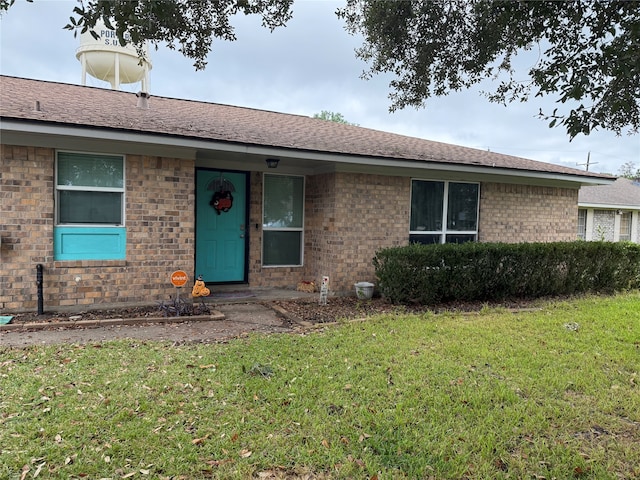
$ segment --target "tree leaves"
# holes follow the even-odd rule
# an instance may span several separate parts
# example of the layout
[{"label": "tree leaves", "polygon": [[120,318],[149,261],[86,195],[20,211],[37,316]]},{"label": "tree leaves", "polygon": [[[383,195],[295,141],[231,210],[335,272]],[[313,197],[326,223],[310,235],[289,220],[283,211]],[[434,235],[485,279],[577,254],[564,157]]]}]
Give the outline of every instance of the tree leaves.
[{"label": "tree leaves", "polygon": [[330,121],[343,124],[350,125],[358,126],[358,124],[347,121],[341,113],[323,110],[319,113],[315,113],[312,118],[315,118]]},{"label": "tree leaves", "polygon": [[[366,40],[356,54],[370,65],[364,78],[383,73],[393,75],[390,85],[391,110],[423,106],[428,98],[471,87],[490,78],[497,85],[494,91],[486,94],[490,101],[504,104],[514,101],[526,101],[530,95],[555,97],[557,102],[565,105],[563,112],[551,115],[541,112],[541,119],[550,120],[549,127],[564,126],[571,138],[581,133],[587,135],[595,129],[604,128],[619,134],[625,131],[636,134],[640,126],[640,1],[583,2],[546,2],[536,1],[478,2],[470,0],[409,0],[402,2],[370,0],[348,0],[346,6],[338,11],[350,33],[361,33]],[[517,71],[513,68],[515,58],[525,51],[540,49],[539,58],[527,72]],[[521,78],[526,72],[529,79]]]}]

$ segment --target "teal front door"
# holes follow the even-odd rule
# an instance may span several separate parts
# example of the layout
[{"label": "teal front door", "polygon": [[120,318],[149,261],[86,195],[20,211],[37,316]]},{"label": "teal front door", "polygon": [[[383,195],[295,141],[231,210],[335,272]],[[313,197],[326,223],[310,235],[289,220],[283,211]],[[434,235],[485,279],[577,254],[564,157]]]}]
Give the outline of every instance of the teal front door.
[{"label": "teal front door", "polygon": [[[245,271],[247,217],[246,206],[246,182],[247,178],[245,173],[200,169],[196,169],[196,243],[195,276],[201,276],[205,282],[241,282],[246,280]],[[232,198],[231,202],[228,193]]]}]

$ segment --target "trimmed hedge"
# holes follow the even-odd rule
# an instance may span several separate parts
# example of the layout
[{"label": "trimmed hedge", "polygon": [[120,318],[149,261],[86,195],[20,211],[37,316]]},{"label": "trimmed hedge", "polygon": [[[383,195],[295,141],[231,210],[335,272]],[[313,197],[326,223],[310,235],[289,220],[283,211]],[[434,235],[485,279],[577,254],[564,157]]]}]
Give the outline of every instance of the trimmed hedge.
[{"label": "trimmed hedge", "polygon": [[605,293],[640,288],[640,245],[631,243],[591,242],[578,241],[572,242],[504,244],[500,243],[475,243],[428,245],[413,244],[408,246],[383,249],[377,252],[373,260],[380,292],[394,303],[418,303],[427,305],[450,301],[484,301],[591,293]]}]

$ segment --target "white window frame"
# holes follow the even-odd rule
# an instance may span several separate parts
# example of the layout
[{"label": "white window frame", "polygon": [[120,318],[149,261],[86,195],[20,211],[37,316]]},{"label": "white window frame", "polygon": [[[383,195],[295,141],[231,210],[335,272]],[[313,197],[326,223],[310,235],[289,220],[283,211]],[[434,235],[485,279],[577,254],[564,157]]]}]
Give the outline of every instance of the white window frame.
[{"label": "white window frame", "polygon": [[[54,180],[55,194],[55,225],[62,227],[85,227],[98,228],[125,227],[126,200],[126,155],[110,154],[80,151],[62,150],[57,150],[55,158]],[[105,156],[114,157],[121,157],[123,169],[122,176],[122,187],[108,187],[68,186],[58,184],[58,162],[60,153],[65,153],[94,156],[99,157]],[[109,192],[120,193],[122,198],[121,205],[120,223],[92,224],[94,223],[60,223],[60,204],[59,193],[62,191]]]},{"label": "white window frame", "polygon": [[[618,235],[617,241],[631,241],[633,236],[633,215],[631,211],[622,211],[619,216]],[[623,218],[628,218],[628,231],[623,233],[622,227],[623,229]]]},{"label": "white window frame", "polygon": [[[479,221],[480,197],[480,182],[462,181],[416,178],[411,178],[410,207],[412,202],[414,181],[444,183],[442,219],[442,230],[429,231],[419,230],[410,230],[409,235],[440,235],[440,240],[438,243],[442,244],[446,242],[447,235],[474,235],[473,241],[478,241]],[[450,230],[447,225],[448,211],[449,187],[450,183],[459,184],[469,184],[478,185],[478,194],[476,200],[476,229],[463,231],[459,230]],[[411,221],[411,207],[410,209],[410,223]]]},{"label": "white window frame", "polygon": [[579,208],[578,213],[577,238],[581,240],[587,240],[587,224],[588,210],[583,208]]},{"label": "white window frame", "polygon": [[[262,212],[261,220],[263,233],[261,243],[261,263],[263,268],[301,267],[304,266],[304,236],[305,214],[305,201],[306,177],[303,175],[287,174],[265,173],[264,172],[262,182]],[[265,181],[268,176],[293,177],[302,178],[302,219],[300,227],[264,227],[265,203],[265,198],[266,192],[265,185]],[[265,264],[264,259],[264,242],[265,232],[300,232],[300,264],[279,264],[275,265],[271,264]]]}]

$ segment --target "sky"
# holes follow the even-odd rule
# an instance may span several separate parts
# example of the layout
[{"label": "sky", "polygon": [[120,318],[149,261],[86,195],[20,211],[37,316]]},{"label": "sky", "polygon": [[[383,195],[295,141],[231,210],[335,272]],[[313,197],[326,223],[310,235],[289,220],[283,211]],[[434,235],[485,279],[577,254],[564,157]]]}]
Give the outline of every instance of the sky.
[{"label": "sky", "polygon": [[[429,99],[425,108],[410,108],[390,113],[389,84],[391,77],[381,75],[365,81],[361,76],[368,66],[355,56],[355,49],[363,43],[361,38],[348,34],[334,12],[345,2],[329,0],[296,0],[293,6],[293,17],[287,25],[272,32],[260,26],[260,18],[238,16],[233,21],[238,39],[234,43],[215,39],[204,71],[196,71],[192,61],[163,45],[151,50],[152,69],[150,73],[149,90],[151,95],[209,102],[311,116],[324,110],[341,113],[346,120],[364,127],[527,158],[584,170],[586,161],[590,160],[589,171],[617,174],[623,164],[630,162],[640,169],[640,136],[616,135],[607,131],[597,131],[588,136],[581,135],[570,141],[563,127],[549,129],[546,122],[535,117],[539,110],[553,111],[553,98],[504,106],[491,103],[477,89],[453,93],[445,97]],[[75,55],[80,40],[65,29],[76,0],[17,0],[15,5],[0,17],[0,74],[81,85],[81,66]],[[88,76],[86,85],[109,88],[109,84]],[[123,84],[121,90],[136,92],[140,84]]]}]

